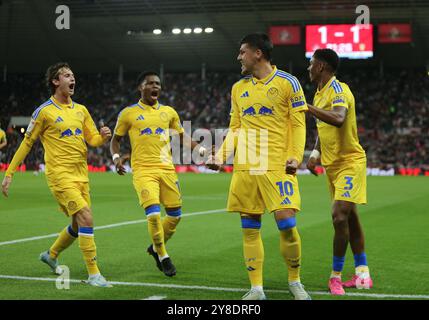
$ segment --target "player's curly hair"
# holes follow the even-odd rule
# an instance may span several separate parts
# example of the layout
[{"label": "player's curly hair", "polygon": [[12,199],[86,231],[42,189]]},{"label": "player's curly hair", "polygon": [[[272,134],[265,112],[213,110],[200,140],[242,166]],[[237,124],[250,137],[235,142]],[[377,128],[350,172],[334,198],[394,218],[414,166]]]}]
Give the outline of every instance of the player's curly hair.
[{"label": "player's curly hair", "polygon": [[158,73],[154,71],[144,71],[138,75],[138,76],[136,84],[138,88],[145,80],[147,76],[155,76],[160,77]]},{"label": "player's curly hair", "polygon": [[54,79],[59,80],[59,72],[62,68],[66,68],[71,69],[68,63],[64,62],[60,62],[55,64],[48,67],[45,78],[46,80],[46,84],[51,94],[55,94],[56,87],[52,82]]},{"label": "player's curly hair", "polygon": [[313,53],[314,58],[324,62],[331,68],[334,73],[338,70],[339,65],[340,61],[339,57],[335,51],[331,49],[325,48],[323,49],[318,49]]}]

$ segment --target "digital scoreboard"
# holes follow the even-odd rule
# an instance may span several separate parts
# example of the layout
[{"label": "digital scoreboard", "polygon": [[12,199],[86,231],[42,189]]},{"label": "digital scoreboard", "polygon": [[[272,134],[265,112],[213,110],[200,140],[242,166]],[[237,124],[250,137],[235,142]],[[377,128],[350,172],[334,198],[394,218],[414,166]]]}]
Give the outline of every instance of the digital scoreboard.
[{"label": "digital scoreboard", "polygon": [[339,24],[331,25],[306,25],[306,57],[311,58],[315,50],[325,48],[329,48],[337,52],[338,56],[343,58],[358,59],[364,59],[373,57],[373,24]]}]

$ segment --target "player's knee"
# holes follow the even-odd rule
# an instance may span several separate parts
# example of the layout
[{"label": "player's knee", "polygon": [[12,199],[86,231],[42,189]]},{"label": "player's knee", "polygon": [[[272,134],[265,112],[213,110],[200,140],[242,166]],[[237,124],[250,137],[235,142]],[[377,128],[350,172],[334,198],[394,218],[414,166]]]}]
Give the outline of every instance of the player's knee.
[{"label": "player's knee", "polygon": [[180,219],[182,214],[181,207],[177,207],[179,208],[166,208],[166,214],[171,217],[173,217],[179,219]]},{"label": "player's knee", "polygon": [[295,209],[281,209],[283,210],[279,210],[275,212],[274,213],[274,214],[276,221],[292,218],[294,218],[296,214],[296,213]]},{"label": "player's knee", "polygon": [[332,221],[335,228],[338,229],[338,228],[342,229],[346,227],[348,223],[348,214],[340,210],[334,210],[332,216]]},{"label": "player's knee", "polygon": [[76,218],[76,221],[79,227],[93,227],[93,221],[92,212],[90,208],[86,207],[84,208],[83,208],[75,214]]}]

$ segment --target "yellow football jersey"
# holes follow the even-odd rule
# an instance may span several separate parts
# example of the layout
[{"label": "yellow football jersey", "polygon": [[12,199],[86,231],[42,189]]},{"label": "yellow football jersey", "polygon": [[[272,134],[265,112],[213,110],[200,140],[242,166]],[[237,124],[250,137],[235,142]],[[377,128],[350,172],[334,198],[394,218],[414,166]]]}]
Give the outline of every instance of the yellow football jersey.
[{"label": "yellow football jersey", "polygon": [[128,134],[130,139],[132,155],[131,158],[131,164],[133,172],[143,170],[144,172],[164,170],[174,170],[174,167],[171,154],[170,138],[170,133],[175,134],[183,133],[184,131],[177,113],[172,107],[159,104],[159,102],[152,106],[144,104],[141,100],[137,103],[125,108],[120,112],[115,129],[114,134],[120,136],[124,136]]},{"label": "yellow football jersey", "polygon": [[95,124],[86,107],[72,101],[70,104],[62,104],[52,97],[36,109],[32,115],[30,123],[25,134],[25,137],[12,162],[6,174],[7,175],[13,174],[16,168],[25,157],[34,143],[39,137],[43,145],[47,179],[50,186],[54,186],[67,181],[88,181],[87,162],[87,147],[85,141],[92,146],[96,147],[103,144],[103,140],[97,129]]},{"label": "yellow football jersey", "polygon": [[0,143],[4,143],[2,142],[6,141],[6,136],[5,132],[1,129],[0,130]]},{"label": "yellow football jersey", "polygon": [[[273,66],[273,70],[265,79],[257,79],[251,76],[245,77],[233,85],[231,96],[231,117],[228,135],[217,157],[225,160],[231,152],[232,132],[235,132],[234,139],[235,154],[234,159],[234,170],[262,170],[284,170],[287,158],[292,156],[301,163],[303,155],[306,135],[305,128],[305,115],[304,111],[308,109],[302,88],[298,80],[290,74],[280,70]],[[289,141],[294,143],[288,145]]]},{"label": "yellow football jersey", "polygon": [[347,108],[347,114],[344,124],[339,128],[317,120],[317,125],[319,138],[321,149],[321,159],[322,165],[327,166],[338,163],[353,161],[357,161],[366,159],[365,152],[359,143],[355,110],[355,99],[350,89],[347,84],[338,81],[334,75],[326,84],[322,89],[317,91],[314,98],[314,106],[321,109],[327,110],[331,110],[335,107],[343,107]]}]

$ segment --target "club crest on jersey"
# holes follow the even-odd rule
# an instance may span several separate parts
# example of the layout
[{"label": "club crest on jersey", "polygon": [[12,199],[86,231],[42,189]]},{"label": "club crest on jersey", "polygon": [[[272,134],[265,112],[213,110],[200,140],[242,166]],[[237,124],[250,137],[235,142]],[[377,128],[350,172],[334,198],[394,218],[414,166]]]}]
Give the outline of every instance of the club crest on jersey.
[{"label": "club crest on jersey", "polygon": [[251,106],[242,110],[242,113],[243,117],[246,116],[262,116],[273,115],[274,111],[274,108],[270,108],[261,104],[255,104]]},{"label": "club crest on jersey", "polygon": [[76,111],[76,115],[79,119],[83,119],[84,117],[84,113],[80,111],[78,111],[77,113]]},{"label": "club crest on jersey", "polygon": [[161,112],[160,114],[160,118],[162,121],[166,121],[166,123],[169,119],[168,114],[165,112]]},{"label": "club crest on jersey", "polygon": [[279,92],[277,88],[273,87],[271,87],[267,92],[267,96],[269,99],[273,99],[277,97],[279,94]]}]

